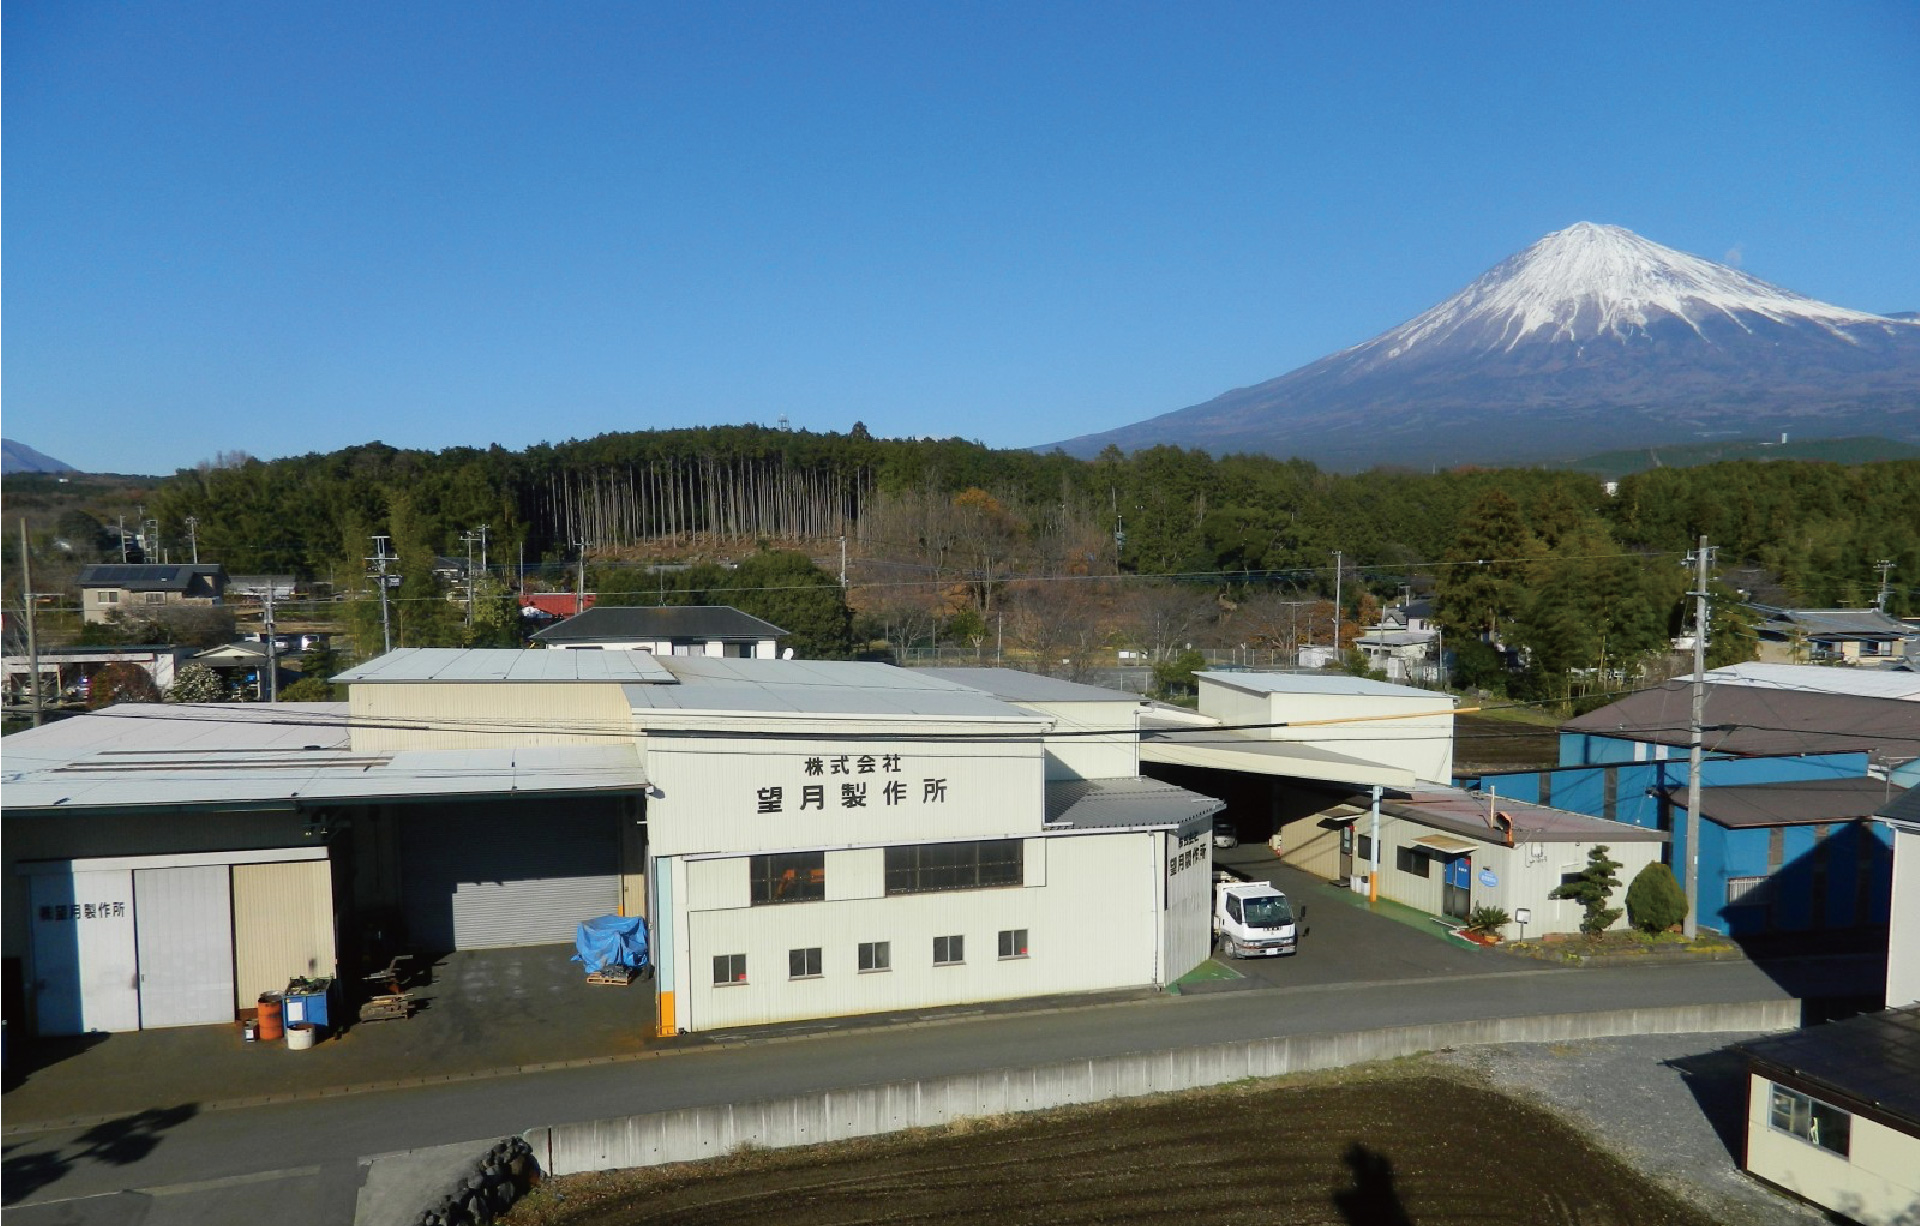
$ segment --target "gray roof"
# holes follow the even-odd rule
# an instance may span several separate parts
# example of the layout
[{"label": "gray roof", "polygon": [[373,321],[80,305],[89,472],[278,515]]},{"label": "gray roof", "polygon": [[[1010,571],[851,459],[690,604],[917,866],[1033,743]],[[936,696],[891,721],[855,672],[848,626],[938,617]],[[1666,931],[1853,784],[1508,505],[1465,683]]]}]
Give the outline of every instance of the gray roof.
[{"label": "gray roof", "polygon": [[1381,801],[1382,812],[1488,843],[1505,843],[1505,828],[1489,823],[1489,809],[1506,816],[1511,822],[1515,841],[1600,843],[1666,841],[1668,836],[1662,832],[1536,804],[1469,792],[1463,789],[1422,784],[1405,795]]},{"label": "gray roof", "polygon": [[1049,826],[1065,825],[1077,830],[1169,827],[1177,829],[1200,826],[1227,806],[1223,802],[1147,777],[1116,778],[1049,782],[1046,786],[1046,819]]},{"label": "gray roof", "polygon": [[[1039,732],[1046,717],[1010,705],[982,692],[929,674],[927,670],[902,669],[881,662],[751,660],[690,656],[659,659],[678,685],[630,685],[625,691],[640,724],[647,726],[646,712],[724,713],[768,716],[895,717],[1019,723]],[[599,653],[556,652],[544,654],[570,655]]]},{"label": "gray roof", "polygon": [[932,667],[913,670],[982,691],[1009,702],[1095,702],[1139,704],[1144,701],[1139,694],[1053,678],[1016,669],[1001,667]]},{"label": "gray roof", "polygon": [[1308,742],[1269,738],[1181,721],[1177,722],[1149,717],[1141,721],[1140,752],[1142,761],[1253,774],[1332,781],[1360,785],[1407,786],[1416,781],[1411,770],[1337,753]]},{"label": "gray roof", "polygon": [[1784,633],[1794,630],[1813,638],[1904,638],[1916,635],[1913,627],[1876,609],[1784,609],[1760,607],[1769,619],[1760,628],[1763,632]]},{"label": "gray roof", "polygon": [[495,682],[522,683],[596,682],[625,684],[670,683],[674,678],[650,653],[641,652],[551,651],[503,649],[400,648],[333,677],[335,683],[364,683]]},{"label": "gray roof", "polygon": [[1905,1121],[1911,1131],[1920,1131],[1920,1006],[1887,1010],[1742,1043],[1735,1048],[1757,1062],[1793,1074],[1819,1088],[1825,1087]]},{"label": "gray roof", "polygon": [[[1708,687],[1705,718],[1707,751],[1742,756],[1772,756],[1808,753],[1867,752],[1883,766],[1920,758],[1920,703],[1837,694],[1789,691],[1746,685],[1715,684]],[[1633,694],[1561,725],[1564,730],[1677,746],[1689,744],[1690,686],[1683,679]]]},{"label": "gray roof", "polygon": [[1878,815],[1891,820],[1920,826],[1920,787],[1914,787],[1897,796],[1887,805],[1878,811]]},{"label": "gray roof", "polygon": [[1315,672],[1226,672],[1208,671],[1196,674],[1201,679],[1259,694],[1302,694],[1423,698],[1432,701],[1436,708],[1453,706],[1457,701],[1452,694],[1335,673]]},{"label": "gray roof", "polygon": [[351,751],[345,702],[238,706],[230,704],[120,705],[7,737],[3,801],[8,816],[39,816],[178,808],[248,810],[283,810],[329,804],[416,800],[465,795],[502,796],[640,790],[646,783],[636,744],[369,753]]},{"label": "gray roof", "polygon": [[121,588],[133,591],[185,592],[197,577],[225,579],[224,568],[219,564],[119,564],[84,565],[75,583],[80,588],[101,587]]},{"label": "gray roof", "polygon": [[538,632],[533,639],[546,643],[648,640],[757,641],[782,638],[789,632],[764,620],[728,606],[669,606],[631,607],[596,604],[583,612]]},{"label": "gray roof", "polygon": [[[1726,828],[1741,828],[1820,824],[1869,818],[1882,810],[1905,790],[1884,780],[1864,776],[1856,777],[1702,787],[1700,815]],[[1668,798],[1683,809],[1687,803],[1687,788],[1666,788]]]},{"label": "gray roof", "polygon": [[1868,668],[1813,664],[1746,662],[1708,671],[1706,675],[1709,682],[1747,685],[1762,688],[1839,694],[1920,702],[1920,673],[1888,668]]}]

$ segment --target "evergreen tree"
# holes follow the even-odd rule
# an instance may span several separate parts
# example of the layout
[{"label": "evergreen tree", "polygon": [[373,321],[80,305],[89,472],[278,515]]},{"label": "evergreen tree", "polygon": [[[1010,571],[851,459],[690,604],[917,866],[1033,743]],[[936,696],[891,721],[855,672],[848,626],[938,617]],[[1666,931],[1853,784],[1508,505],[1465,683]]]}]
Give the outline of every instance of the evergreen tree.
[{"label": "evergreen tree", "polygon": [[1443,560],[1444,565],[1436,584],[1436,610],[1442,623],[1456,635],[1500,638],[1515,616],[1526,607],[1534,565],[1543,553],[1539,542],[1523,520],[1516,501],[1498,489],[1489,489],[1472,504]]},{"label": "evergreen tree", "polygon": [[1623,914],[1620,909],[1607,907],[1613,892],[1621,884],[1616,874],[1621,865],[1609,858],[1609,846],[1599,845],[1589,850],[1587,865],[1570,880],[1550,892],[1549,898],[1578,901],[1585,911],[1580,930],[1588,936],[1597,936],[1607,930]]},{"label": "evergreen tree", "polygon": [[1648,863],[1635,877],[1629,886],[1625,901],[1630,925],[1649,934],[1661,934],[1684,920],[1687,910],[1687,900],[1670,867],[1657,861]]}]

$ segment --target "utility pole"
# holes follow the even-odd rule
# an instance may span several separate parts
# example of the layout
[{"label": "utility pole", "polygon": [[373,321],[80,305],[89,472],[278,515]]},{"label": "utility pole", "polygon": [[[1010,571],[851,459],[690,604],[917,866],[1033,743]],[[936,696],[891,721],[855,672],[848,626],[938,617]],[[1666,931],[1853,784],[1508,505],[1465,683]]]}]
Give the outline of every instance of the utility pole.
[{"label": "utility pole", "polygon": [[1340,651],[1340,624],[1342,608],[1342,592],[1343,554],[1341,550],[1332,550],[1336,563],[1336,595],[1333,616],[1333,650],[1337,664]]},{"label": "utility pole", "polygon": [[584,612],[586,546],[584,541],[572,542],[577,551],[576,615]]},{"label": "utility pole", "polygon": [[1890,592],[1889,580],[1891,572],[1895,565],[1891,559],[1881,559],[1874,564],[1874,568],[1880,572],[1880,581],[1876,602],[1876,606],[1884,615]]},{"label": "utility pole", "polygon": [[189,514],[184,521],[188,534],[191,552],[191,559],[193,564],[198,565],[197,534],[198,518]]},{"label": "utility pole", "polygon": [[387,565],[389,558],[387,547],[391,537],[383,535],[373,535],[372,540],[376,548],[376,554],[366,560],[376,566],[376,581],[379,589],[384,652],[391,652],[393,648],[388,602],[388,584]]},{"label": "utility pole", "polygon": [[272,576],[268,576],[265,591],[264,624],[267,653],[266,683],[267,703],[278,703],[278,670],[277,635],[274,616],[274,589]]},{"label": "utility pole", "polygon": [[1696,936],[1699,910],[1698,888],[1701,780],[1703,745],[1703,725],[1706,700],[1705,657],[1709,618],[1707,585],[1710,554],[1707,537],[1701,534],[1695,555],[1695,620],[1693,650],[1692,704],[1691,708],[1684,881],[1687,907],[1682,934],[1690,941]]},{"label": "utility pole", "polygon": [[29,687],[31,706],[31,722],[33,727],[41,727],[43,715],[42,685],[37,648],[35,605],[31,579],[27,526],[24,517],[20,520],[21,556],[23,576],[23,595],[27,633],[30,674]]},{"label": "utility pole", "polygon": [[128,563],[127,541],[124,526],[124,514],[117,517],[120,552],[122,565]]},{"label": "utility pole", "polygon": [[461,536],[466,549],[465,584],[466,592],[466,602],[465,625],[471,628],[474,618],[474,587],[473,564],[473,548],[476,538],[471,530]]}]

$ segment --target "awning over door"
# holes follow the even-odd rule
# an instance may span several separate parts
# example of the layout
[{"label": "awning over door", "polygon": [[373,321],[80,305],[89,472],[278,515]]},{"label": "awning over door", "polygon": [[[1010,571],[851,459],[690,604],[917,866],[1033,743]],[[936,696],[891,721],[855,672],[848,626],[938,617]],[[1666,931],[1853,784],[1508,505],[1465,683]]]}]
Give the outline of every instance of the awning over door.
[{"label": "awning over door", "polygon": [[1471,853],[1480,845],[1474,841],[1446,834],[1434,833],[1417,837],[1412,840],[1410,845],[1423,848],[1431,852],[1445,856],[1453,856]]}]

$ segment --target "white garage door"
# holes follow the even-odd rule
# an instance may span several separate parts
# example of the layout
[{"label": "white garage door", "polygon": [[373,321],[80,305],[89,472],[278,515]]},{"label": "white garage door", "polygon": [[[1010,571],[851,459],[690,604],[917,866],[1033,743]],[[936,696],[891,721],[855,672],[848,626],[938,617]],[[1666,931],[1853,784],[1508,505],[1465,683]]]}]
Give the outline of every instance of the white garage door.
[{"label": "white garage door", "polygon": [[464,813],[409,813],[402,822],[402,877],[409,936],[414,947],[433,950],[493,948],[572,942],[580,920],[617,913],[620,902],[618,818],[606,809],[581,814],[545,808],[537,812],[477,809]]},{"label": "white garage door", "polygon": [[137,971],[132,873],[122,870],[41,871],[30,878],[37,1033],[48,1036],[138,1030],[141,1024]]},{"label": "white garage door", "polygon": [[234,967],[230,872],[228,865],[141,869],[133,872],[139,957],[141,1025],[148,1028],[228,1023],[234,1019]]}]

